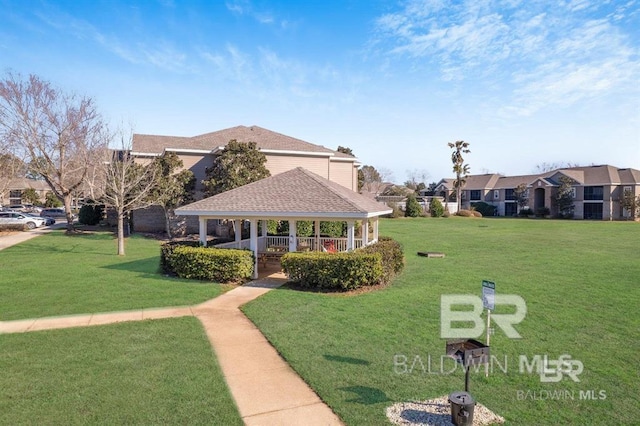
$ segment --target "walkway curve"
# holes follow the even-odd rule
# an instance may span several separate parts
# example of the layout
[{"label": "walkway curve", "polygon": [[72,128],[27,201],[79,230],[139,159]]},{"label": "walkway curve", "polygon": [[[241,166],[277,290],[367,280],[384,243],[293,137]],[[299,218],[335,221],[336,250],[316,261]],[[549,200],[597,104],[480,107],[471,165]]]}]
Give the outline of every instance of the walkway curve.
[{"label": "walkway curve", "polygon": [[0,321],[0,334],[29,332],[55,329],[101,325],[123,322],[194,316],[200,320],[216,355],[223,374],[244,423],[249,426],[269,425],[293,426],[297,425],[314,426],[343,425],[340,419],[292,369],[249,319],[239,310],[240,306],[283,284],[286,280],[281,277],[269,277],[245,284],[204,303],[194,306],[147,309],[130,311],[54,317],[9,321]]}]

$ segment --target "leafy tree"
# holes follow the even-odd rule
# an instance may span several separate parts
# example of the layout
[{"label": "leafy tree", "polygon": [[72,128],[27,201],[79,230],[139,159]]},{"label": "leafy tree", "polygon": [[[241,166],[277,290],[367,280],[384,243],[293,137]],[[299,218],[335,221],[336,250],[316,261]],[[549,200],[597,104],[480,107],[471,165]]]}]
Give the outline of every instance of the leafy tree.
[{"label": "leafy tree", "polygon": [[422,215],[422,208],[418,202],[414,193],[408,195],[405,207],[405,217],[418,217]]},{"label": "leafy tree", "polygon": [[37,191],[33,188],[26,188],[22,193],[22,200],[28,203],[35,205],[39,205],[41,202],[40,196]]},{"label": "leafy tree", "polygon": [[429,206],[430,213],[431,217],[442,217],[444,214],[444,208],[442,203],[439,198],[435,197],[431,199]]},{"label": "leafy tree", "polygon": [[266,167],[266,156],[258,150],[255,142],[242,143],[232,139],[225,147],[220,155],[215,158],[212,167],[206,169],[207,178],[203,182],[208,195],[213,195],[257,181],[270,176],[270,172]]},{"label": "leafy tree", "polygon": [[336,221],[320,221],[320,234],[325,235],[331,237],[342,237],[344,229],[346,229],[346,222]]},{"label": "leafy tree", "polygon": [[49,83],[33,75],[24,81],[20,76],[10,73],[0,83],[0,128],[6,136],[16,144],[16,152],[19,157],[25,158],[33,174],[41,176],[59,199],[63,200],[67,218],[67,233],[74,232],[71,204],[73,196],[83,183],[88,169],[95,159],[91,155],[97,147],[107,147],[108,138],[104,131],[103,121],[92,99],[68,94],[56,89]]},{"label": "leafy tree", "polygon": [[573,180],[566,176],[561,176],[559,179],[560,184],[556,193],[555,200],[558,210],[559,216],[565,218],[569,218],[573,217],[575,207],[573,199]]},{"label": "leafy tree", "polygon": [[437,183],[435,182],[431,182],[424,188],[426,189],[425,194],[427,196],[432,196],[436,195],[435,192],[435,188],[437,187]]},{"label": "leafy tree", "polygon": [[158,168],[155,179],[156,183],[154,187],[150,192],[151,202],[156,205],[160,206],[163,210],[165,218],[165,230],[169,238],[172,238],[170,223],[175,216],[174,212],[176,208],[193,201],[195,192],[195,177],[192,171],[186,169],[176,172],[184,166],[182,160],[174,152],[169,152],[157,158],[154,165]]},{"label": "leafy tree", "polygon": [[628,190],[624,190],[623,195],[620,201],[623,208],[630,214],[630,218],[633,219],[640,214],[640,196],[634,197],[633,191]]},{"label": "leafy tree", "polygon": [[359,168],[357,172],[358,186],[358,192],[361,193],[365,183],[365,176],[361,168]]},{"label": "leafy tree", "polygon": [[308,237],[313,235],[314,233],[314,222],[312,221],[297,221],[296,226],[296,230],[297,236],[304,237]]},{"label": "leafy tree", "polygon": [[347,147],[338,146],[338,147],[336,151],[349,155],[354,156],[352,149]]},{"label": "leafy tree", "polygon": [[362,173],[363,189],[367,191],[376,193],[380,188],[382,183],[382,179],[380,174],[375,167],[369,165],[365,165],[361,167],[360,172]]},{"label": "leafy tree", "polygon": [[520,210],[524,208],[528,205],[529,200],[528,199],[528,191],[526,183],[520,183],[514,190],[514,194],[515,200]]},{"label": "leafy tree", "polygon": [[462,154],[470,153],[469,147],[469,143],[462,141],[457,141],[454,143],[448,143],[448,146],[454,150],[451,155],[451,159],[453,166],[453,171],[456,175],[456,179],[454,181],[454,187],[456,191],[457,208],[459,212],[461,208],[461,191],[466,182],[466,177],[470,170],[469,165],[464,163],[464,159]]},{"label": "leafy tree", "polygon": [[48,208],[57,208],[62,206],[63,205],[61,200],[52,192],[47,192],[45,197],[45,201],[44,206]]}]

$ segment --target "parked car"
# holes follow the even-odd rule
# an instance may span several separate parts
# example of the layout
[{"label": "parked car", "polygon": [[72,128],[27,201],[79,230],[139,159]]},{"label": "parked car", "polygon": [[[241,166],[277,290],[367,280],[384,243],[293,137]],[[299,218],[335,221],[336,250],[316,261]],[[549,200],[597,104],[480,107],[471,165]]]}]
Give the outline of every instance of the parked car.
[{"label": "parked car", "polygon": [[39,213],[42,209],[39,207],[35,206],[31,204],[17,204],[13,205],[10,205],[9,208],[10,210],[28,213]]},{"label": "parked car", "polygon": [[36,216],[35,214],[29,213],[21,213],[26,216],[35,218],[40,219],[44,219],[45,221],[45,226],[49,226],[55,224],[56,222],[54,218],[47,216]]},{"label": "parked car", "polygon": [[31,216],[25,213],[19,212],[0,212],[0,225],[21,225],[29,229],[34,229],[43,226],[47,221],[43,218],[35,216]]},{"label": "parked car", "polygon": [[[46,217],[59,218],[66,218],[66,214],[64,209],[60,208],[45,208],[40,212],[40,216],[43,217],[48,216]],[[76,215],[73,215],[74,219],[76,218]]]}]

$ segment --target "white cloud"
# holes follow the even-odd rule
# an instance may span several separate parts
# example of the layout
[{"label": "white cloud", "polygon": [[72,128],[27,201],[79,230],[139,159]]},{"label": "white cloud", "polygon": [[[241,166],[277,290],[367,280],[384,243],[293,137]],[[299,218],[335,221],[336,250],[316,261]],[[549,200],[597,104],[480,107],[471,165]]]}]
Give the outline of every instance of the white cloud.
[{"label": "white cloud", "polygon": [[[501,93],[502,112],[529,115],[548,105],[567,106],[585,99],[618,91],[638,91],[637,82],[640,75],[640,60],[638,45],[633,43],[634,37],[624,26],[638,10],[635,0],[622,5],[595,3],[585,0],[571,0],[552,8],[538,2],[474,0],[444,7],[441,1],[408,1],[401,10],[380,17],[376,22],[378,33],[377,45],[383,48],[387,55],[407,58],[427,69],[436,69],[443,81],[481,80],[485,87],[498,88],[509,93],[506,97]],[[498,96],[495,92],[487,96]]]},{"label": "white cloud", "polygon": [[95,42],[111,53],[132,64],[144,64],[173,72],[192,72],[193,70],[187,63],[187,54],[175,48],[173,44],[161,39],[134,41],[131,37],[127,43],[120,37],[103,32],[89,22],[64,13],[58,13],[50,10],[46,13],[35,12],[37,17],[43,22],[50,27],[70,34],[74,37],[81,40]]}]

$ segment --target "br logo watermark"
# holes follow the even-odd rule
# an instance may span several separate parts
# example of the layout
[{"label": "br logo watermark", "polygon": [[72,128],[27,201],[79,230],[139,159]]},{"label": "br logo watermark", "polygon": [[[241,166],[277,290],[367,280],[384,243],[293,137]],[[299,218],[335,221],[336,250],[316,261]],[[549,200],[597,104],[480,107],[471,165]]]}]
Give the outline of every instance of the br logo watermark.
[{"label": "br logo watermark", "polygon": [[519,360],[519,367],[521,373],[527,372],[531,375],[534,371],[540,375],[540,381],[544,383],[553,383],[560,382],[565,375],[572,379],[575,382],[580,382],[578,377],[583,371],[584,367],[581,361],[574,359],[568,354],[563,354],[556,360],[549,360],[547,355],[534,355],[530,363],[526,355],[520,355]]},{"label": "br logo watermark", "polygon": [[[481,298],[477,296],[471,295],[449,294],[451,295],[441,295],[440,314],[441,312],[441,338],[478,338],[485,332],[485,326],[481,315],[483,311],[483,302]],[[508,305],[516,307],[514,314],[500,314],[492,313],[491,318],[501,330],[505,333],[507,337],[518,340],[521,336],[512,325],[520,323],[525,318],[527,310],[526,304],[523,298],[517,295],[495,295],[495,306]],[[473,310],[452,310],[452,306],[471,306]],[[473,327],[453,327],[453,323],[473,323]]]}]

